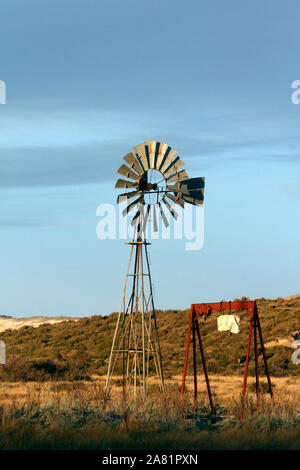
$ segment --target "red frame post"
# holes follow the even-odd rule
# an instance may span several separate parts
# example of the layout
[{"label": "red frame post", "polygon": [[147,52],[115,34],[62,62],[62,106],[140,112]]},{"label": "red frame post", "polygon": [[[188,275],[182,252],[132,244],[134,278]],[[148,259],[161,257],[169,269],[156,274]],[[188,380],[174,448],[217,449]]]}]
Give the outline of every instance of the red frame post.
[{"label": "red frame post", "polygon": [[247,310],[250,316],[249,332],[248,337],[247,348],[242,395],[245,397],[247,385],[248,370],[250,358],[252,332],[254,332],[254,348],[255,364],[256,386],[257,404],[259,408],[260,402],[259,369],[258,366],[258,342],[257,333],[258,331],[262,351],[265,369],[269,387],[269,393],[273,399],[273,392],[265,351],[261,328],[258,313],[256,301],[245,300],[247,301],[220,302],[212,303],[192,304],[191,308],[188,331],[184,366],[182,382],[181,393],[183,395],[185,387],[186,378],[191,334],[191,330],[193,333],[193,360],[194,382],[194,398],[197,403],[198,388],[197,379],[197,368],[196,337],[195,333],[197,333],[201,356],[210,404],[212,414],[216,414],[212,396],[203,346],[199,327],[198,318],[202,318],[206,319],[215,311],[220,311],[229,310],[231,314],[231,310]]},{"label": "red frame post", "polygon": [[198,321],[196,318],[196,329],[199,343],[202,361],[205,376],[208,394],[209,396],[210,405],[212,414],[215,415],[215,409],[213,401],[212,394],[210,386],[208,374],[205,357],[200,332]]}]

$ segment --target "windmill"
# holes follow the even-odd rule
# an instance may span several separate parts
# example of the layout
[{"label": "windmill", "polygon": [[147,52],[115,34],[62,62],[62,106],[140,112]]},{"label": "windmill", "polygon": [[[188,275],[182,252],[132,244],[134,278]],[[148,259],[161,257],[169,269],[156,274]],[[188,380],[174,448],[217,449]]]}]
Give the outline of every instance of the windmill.
[{"label": "windmill", "polygon": [[139,389],[145,395],[147,391],[147,380],[150,375],[156,375],[161,391],[164,387],[164,382],[162,360],[156,316],[148,250],[149,243],[146,239],[146,225],[152,221],[154,232],[158,232],[158,218],[161,218],[165,228],[169,227],[168,213],[177,221],[178,215],[176,206],[184,208],[185,202],[198,206],[203,206],[205,179],[201,178],[188,178],[187,172],[183,168],[185,164],[179,157],[177,151],[173,149],[167,144],[154,141],[148,141],[135,147],[124,158],[126,164],[122,164],[118,171],[123,178],[117,180],[115,187],[124,191],[117,197],[117,203],[127,202],[123,212],[123,217],[132,212],[133,217],[131,224],[134,229],[133,241],[127,243],[131,248],[121,305],[116,325],[110,353],[106,383],[106,392],[109,393],[113,374],[122,376],[123,394],[133,393],[134,397]]}]

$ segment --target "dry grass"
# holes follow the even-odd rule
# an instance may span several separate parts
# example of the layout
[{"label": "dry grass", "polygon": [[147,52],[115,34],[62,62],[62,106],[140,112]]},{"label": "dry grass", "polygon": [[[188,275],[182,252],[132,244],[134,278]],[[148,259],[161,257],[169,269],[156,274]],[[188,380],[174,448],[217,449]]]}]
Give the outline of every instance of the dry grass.
[{"label": "dry grass", "polygon": [[[240,394],[243,387],[243,377],[239,376],[230,376],[212,375],[210,378],[211,387],[215,397],[215,399],[225,405],[233,396]],[[282,397],[293,397],[294,400],[300,402],[300,377],[272,377],[271,381],[276,395],[279,400]],[[198,381],[198,386],[200,393],[206,393],[206,384],[204,378]],[[253,386],[255,383],[255,377],[248,377],[247,383],[248,391],[253,390]],[[193,389],[193,377],[187,377],[186,384],[189,390]],[[260,382],[265,390],[268,381],[263,377]],[[174,383],[179,382],[181,378],[178,376],[173,379]],[[249,395],[255,396],[254,392]]]},{"label": "dry grass", "polygon": [[[83,394],[90,399],[94,396],[103,399],[105,378],[94,377],[92,382],[88,381],[70,382],[66,381],[54,382],[28,382],[0,383],[0,406],[6,406],[15,403],[19,405],[24,405],[30,401],[34,400],[42,404],[50,403],[59,400],[62,402],[70,398],[73,393],[80,398]],[[238,397],[242,391],[243,383],[243,377],[235,376],[210,375],[210,381],[211,387],[215,401],[223,406],[228,405],[234,397]],[[291,399],[300,404],[300,377],[272,377],[272,383],[274,390],[276,400],[287,399]],[[120,381],[121,377],[115,377],[110,397],[114,400],[120,400],[122,389],[121,385],[115,385]],[[174,376],[165,383],[173,390],[179,391],[181,387],[181,376]],[[204,378],[199,377],[198,382],[199,397],[206,401],[206,384]],[[247,384],[247,389],[249,397],[255,398],[254,387],[255,381],[255,377],[248,377]],[[193,390],[193,376],[187,376],[186,381],[186,390],[191,393]],[[267,380],[264,378],[259,381],[264,391],[267,387]],[[150,392],[153,386],[157,385],[156,379],[152,378],[149,381]]]},{"label": "dry grass", "polygon": [[[217,412],[216,418],[210,414],[203,380],[199,383],[200,387],[198,410],[195,409],[192,397],[192,377],[187,377],[187,390],[182,400],[179,392],[180,386],[180,377],[175,377],[168,381],[164,394],[157,393],[155,381],[150,382],[149,395],[146,400],[138,398],[134,401],[124,400],[119,386],[114,385],[110,401],[104,395],[104,380],[97,378],[92,382],[4,383],[0,384],[0,449],[172,449],[265,449],[269,448],[284,449],[300,449],[300,389],[299,378],[279,378],[273,379],[276,395],[274,404],[267,394],[261,394],[260,410],[257,410],[255,394],[250,392],[243,401],[240,394],[242,381],[240,377],[211,376],[211,381]],[[244,422],[239,419],[242,408],[244,408]],[[254,380],[250,377],[249,384],[251,390]]]}]

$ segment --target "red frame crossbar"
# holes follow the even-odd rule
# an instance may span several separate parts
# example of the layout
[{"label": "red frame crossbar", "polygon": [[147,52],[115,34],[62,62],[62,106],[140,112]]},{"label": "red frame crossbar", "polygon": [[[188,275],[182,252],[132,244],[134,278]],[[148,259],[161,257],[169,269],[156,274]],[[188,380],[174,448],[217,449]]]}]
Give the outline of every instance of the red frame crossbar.
[{"label": "red frame crossbar", "polygon": [[182,382],[181,394],[184,394],[189,352],[191,332],[193,336],[193,360],[194,382],[194,398],[196,403],[198,393],[197,366],[196,335],[197,334],[200,350],[211,410],[212,414],[215,414],[215,410],[210,385],[205,357],[199,326],[198,319],[201,318],[207,319],[214,311],[229,311],[229,315],[234,310],[247,310],[250,316],[250,320],[244,376],[244,380],[242,393],[245,397],[247,385],[248,370],[250,355],[252,332],[254,336],[254,349],[255,363],[256,385],[257,404],[259,408],[260,400],[259,371],[258,366],[258,348],[257,333],[258,331],[261,347],[270,394],[273,399],[273,391],[266,357],[265,350],[257,307],[256,301],[245,300],[245,301],[220,302],[212,303],[191,304],[191,308],[188,331],[185,359]]}]

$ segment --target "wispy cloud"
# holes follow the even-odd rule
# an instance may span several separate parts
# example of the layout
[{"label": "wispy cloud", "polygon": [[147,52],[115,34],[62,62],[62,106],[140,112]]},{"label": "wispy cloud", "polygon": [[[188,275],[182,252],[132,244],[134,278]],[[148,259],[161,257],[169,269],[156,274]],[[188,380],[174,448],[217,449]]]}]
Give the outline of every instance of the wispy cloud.
[{"label": "wispy cloud", "polygon": [[[107,143],[95,143],[74,146],[70,145],[66,146],[48,147],[1,148],[0,169],[1,174],[0,189],[19,187],[37,187],[100,183],[107,181],[113,181],[122,156],[131,150],[131,146],[144,140],[141,138],[136,141],[114,141]],[[188,161],[193,167],[196,158],[199,164],[215,164],[239,160],[243,161],[261,159],[300,161],[300,135],[288,136],[270,137],[263,139],[258,137],[246,140],[233,138],[225,138],[224,135],[205,137],[189,136],[170,133],[170,140],[178,144],[177,149],[182,151],[182,158]]]},{"label": "wispy cloud", "polygon": [[9,110],[0,120],[1,129],[0,138],[0,189],[24,187],[42,187],[92,184],[113,181],[122,156],[131,150],[132,146],[148,139],[165,141],[178,150],[182,158],[192,167],[202,165],[203,167],[220,165],[259,159],[272,160],[300,161],[300,133],[296,122],[282,114],[280,122],[263,112],[243,111],[222,106],[218,107],[206,103],[198,113],[196,108],[190,111],[184,110],[175,115],[168,109],[163,110],[158,105],[157,110],[123,111],[85,110],[81,108],[65,109],[58,107],[38,107],[27,115],[23,110]]}]

